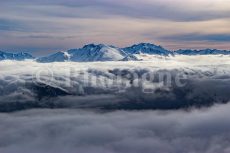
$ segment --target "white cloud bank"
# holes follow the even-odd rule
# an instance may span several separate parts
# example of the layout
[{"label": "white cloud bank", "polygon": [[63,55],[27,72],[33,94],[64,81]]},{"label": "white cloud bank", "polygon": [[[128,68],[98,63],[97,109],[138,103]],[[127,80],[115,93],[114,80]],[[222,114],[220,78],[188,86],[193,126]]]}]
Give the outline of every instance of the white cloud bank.
[{"label": "white cloud bank", "polygon": [[25,62],[6,61],[0,62],[0,107],[0,111],[9,111],[33,108],[91,108],[114,109],[174,109],[196,107],[209,106],[215,103],[227,103],[230,99],[229,90],[230,92],[230,69],[229,56],[197,56],[193,57],[185,56],[168,57],[165,59],[153,56],[150,61],[136,62],[138,61],[124,62],[106,62],[84,63],[55,63],[43,64],[29,61]]}]

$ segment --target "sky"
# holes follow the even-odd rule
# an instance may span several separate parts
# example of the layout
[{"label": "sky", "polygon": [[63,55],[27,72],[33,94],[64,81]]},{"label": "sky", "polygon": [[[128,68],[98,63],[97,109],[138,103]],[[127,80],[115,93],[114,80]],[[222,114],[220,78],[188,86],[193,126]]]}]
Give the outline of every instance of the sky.
[{"label": "sky", "polygon": [[230,0],[137,0],[49,0],[45,1],[37,0],[8,0],[0,2],[0,50],[12,52],[28,52],[39,56],[73,48],[78,48],[89,43],[102,43],[119,47],[123,47],[142,42],[148,42],[163,46],[168,49],[172,50],[189,48],[194,49],[213,48],[230,50]]}]

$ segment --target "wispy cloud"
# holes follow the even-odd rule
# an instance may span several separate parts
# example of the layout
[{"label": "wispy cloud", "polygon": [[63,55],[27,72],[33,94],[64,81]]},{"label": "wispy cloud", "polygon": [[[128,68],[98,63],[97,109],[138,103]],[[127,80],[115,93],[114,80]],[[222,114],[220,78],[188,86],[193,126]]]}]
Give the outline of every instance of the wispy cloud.
[{"label": "wispy cloud", "polygon": [[[55,48],[60,45],[64,48],[78,47],[84,44],[92,42],[106,43],[118,46],[126,46],[133,43],[146,41],[164,44],[173,42],[178,44],[183,40],[195,40],[193,46],[197,45],[196,41],[205,40],[211,42],[228,43],[229,39],[228,33],[230,33],[229,27],[230,25],[230,5],[228,0],[214,1],[216,0],[196,0],[192,1],[172,0],[167,0],[163,1],[157,0],[142,0],[144,1],[131,0],[123,1],[119,0],[115,1],[111,0],[80,0],[76,1],[72,0],[51,0],[42,2],[37,0],[33,1],[25,0],[2,1],[0,8],[0,49],[13,48],[21,46],[19,49],[23,49],[28,48],[28,43],[36,45],[30,50],[34,50],[41,45],[46,46],[47,39],[51,48]],[[11,43],[2,43],[7,41],[11,41]],[[170,36],[178,36],[175,39]],[[61,40],[68,39],[68,42]],[[208,48],[210,44],[206,43]],[[21,44],[17,45],[19,41]],[[34,41],[37,39],[37,43]]]},{"label": "wispy cloud", "polygon": [[25,26],[22,22],[13,20],[5,19],[0,18],[0,31],[26,31],[26,27]]},{"label": "wispy cloud", "polygon": [[[97,0],[93,1],[87,0],[82,0],[74,1],[70,0],[64,1],[63,0],[43,2],[37,1],[29,2],[26,0],[18,2],[23,8],[32,13],[38,13],[49,16],[68,17],[86,17],[90,18],[94,17],[98,18],[106,16],[110,16],[117,15],[126,17],[137,18],[157,19],[175,21],[185,21],[183,22],[192,21],[199,21],[215,19],[226,18],[230,18],[230,10],[229,12],[230,5],[227,1],[219,2],[203,0],[201,1],[194,1],[193,3],[185,1],[177,0],[172,1],[172,0],[161,1],[157,0],[150,1],[148,0],[141,1],[131,0],[125,1]],[[15,0],[12,2],[11,0],[10,6],[15,6],[11,3],[16,2]],[[225,5],[225,7],[220,7],[220,5]],[[4,7],[8,4],[6,1]]]},{"label": "wispy cloud", "polygon": [[230,42],[230,34],[203,34],[195,33],[191,33],[189,34],[174,35],[163,37],[161,38],[164,39],[174,40],[183,41],[209,41],[220,42],[218,41],[223,42]]}]

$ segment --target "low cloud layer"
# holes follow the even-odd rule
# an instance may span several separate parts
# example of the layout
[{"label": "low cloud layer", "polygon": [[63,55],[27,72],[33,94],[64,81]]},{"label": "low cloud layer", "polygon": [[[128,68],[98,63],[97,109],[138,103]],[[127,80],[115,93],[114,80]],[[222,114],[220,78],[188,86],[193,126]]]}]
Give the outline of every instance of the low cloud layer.
[{"label": "low cloud layer", "polygon": [[200,110],[193,110],[189,112],[175,111],[170,112],[152,111],[143,111],[137,112],[119,111],[107,113],[103,113],[90,111],[74,110],[33,110],[7,114],[0,113],[0,128],[1,132],[0,143],[0,152],[5,153],[41,153],[67,153],[87,153],[91,152],[110,153],[137,153],[144,152],[149,153],[156,152],[163,153],[161,152],[174,153],[183,152],[194,153],[217,153],[215,152],[228,153],[230,150],[229,146],[230,140],[229,138],[230,126],[229,112],[230,104],[217,106],[210,109]]},{"label": "low cloud layer", "polygon": [[[151,61],[110,62],[70,63],[38,63],[30,61],[0,61],[0,68],[0,153],[7,153],[112,153],[138,153],[142,152],[149,153],[178,153],[182,152],[191,153],[230,153],[230,120],[229,116],[230,102],[230,65],[229,56],[180,56],[172,57],[163,57],[153,56]],[[170,76],[172,83],[166,83],[168,79],[159,80],[159,76],[151,81],[142,79],[135,87],[136,79],[150,73],[156,75],[164,73]],[[121,83],[117,83],[116,88],[110,84],[119,73]],[[179,85],[176,80],[176,76],[184,76]],[[151,88],[151,93],[142,92],[144,87]],[[97,77],[96,81],[83,76],[86,74],[92,77]],[[161,106],[168,108],[163,110]],[[152,76],[148,74],[145,78]],[[92,85],[85,84],[86,81]]]}]

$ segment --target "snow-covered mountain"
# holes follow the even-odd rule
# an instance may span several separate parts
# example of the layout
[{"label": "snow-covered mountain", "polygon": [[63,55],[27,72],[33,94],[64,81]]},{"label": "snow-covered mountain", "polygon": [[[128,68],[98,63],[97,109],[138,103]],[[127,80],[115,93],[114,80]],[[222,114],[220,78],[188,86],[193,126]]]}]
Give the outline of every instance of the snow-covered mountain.
[{"label": "snow-covered mountain", "polygon": [[65,52],[59,52],[46,57],[39,58],[37,61],[42,62],[60,62],[67,61],[82,62],[103,61],[130,61],[140,59],[139,56],[140,54],[144,56],[145,55],[153,55],[166,56],[173,55],[173,52],[167,50],[160,46],[148,43],[139,43],[141,44],[134,45],[130,47],[123,48],[119,48],[102,44],[97,45],[93,44],[86,45],[82,48],[78,49],[72,49]]},{"label": "snow-covered mountain", "polygon": [[[188,56],[197,55],[230,55],[230,51],[225,50],[209,49],[198,50],[186,49],[182,49],[175,51],[171,51],[164,48],[160,46],[149,43],[139,43],[141,44],[136,44],[129,47],[124,48],[120,48],[112,46],[101,44],[88,44],[81,48],[68,50],[69,51],[58,52],[45,57],[37,58],[36,59],[37,62],[47,63],[52,62],[63,62],[67,61],[76,62],[84,62],[105,61],[124,61],[147,60],[152,60],[156,58],[168,58],[175,55],[190,55]],[[27,53],[8,53],[0,51],[0,60],[20,60],[18,61],[29,59],[35,59],[33,56]]]},{"label": "snow-covered mountain", "polygon": [[22,53],[9,53],[1,51],[0,52],[0,61],[3,60],[18,60],[19,61],[29,59],[33,59],[35,58],[31,55],[30,54],[21,52]]},{"label": "snow-covered mountain", "polygon": [[40,62],[46,62],[44,63],[53,62],[62,62],[69,61],[70,59],[70,54],[69,56],[68,52],[57,52],[57,53],[44,57],[38,58],[37,61]]},{"label": "snow-covered mountain", "polygon": [[131,54],[143,54],[156,55],[160,55],[164,56],[173,55],[173,52],[170,51],[163,48],[164,47],[159,46],[149,43],[139,43],[141,44],[137,44],[129,47],[123,48],[124,51]]},{"label": "snow-covered mountain", "polygon": [[72,60],[70,61],[81,61],[79,62],[86,61],[120,61],[129,58],[132,60],[135,60],[134,57],[120,49],[113,46],[109,46],[102,44],[97,45],[93,44],[89,44],[78,50],[71,50],[68,52],[72,55],[70,59]]},{"label": "snow-covered mountain", "polygon": [[55,54],[51,55],[47,57],[43,57],[38,59],[37,61],[42,62],[61,62],[65,61],[82,62],[102,61],[115,61],[132,60],[136,60],[135,56],[131,55],[132,54],[127,53],[121,49],[117,48],[113,46],[109,46],[102,44],[97,45],[93,44],[90,44],[83,47],[84,48],[76,49],[72,49],[65,52],[59,52]]},{"label": "snow-covered mountain", "polygon": [[186,55],[230,55],[230,51],[224,50],[211,49],[195,50],[188,49],[184,50],[181,49],[174,52],[177,54]]}]

